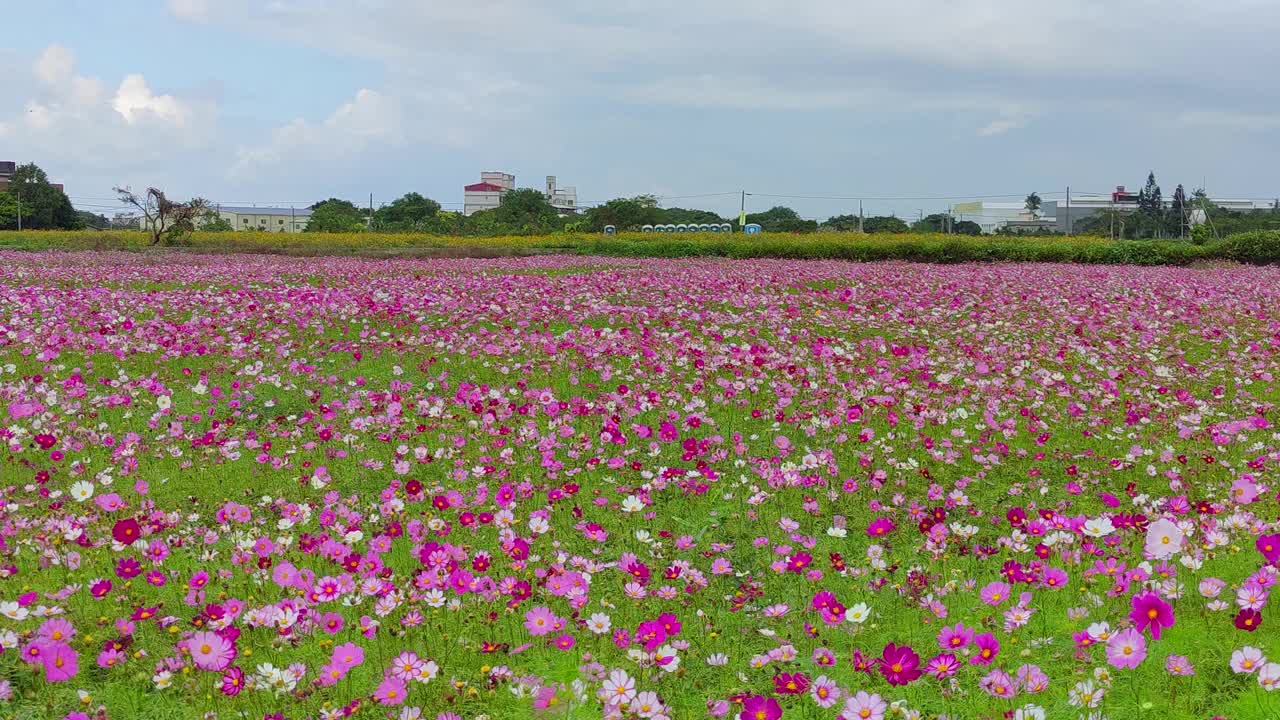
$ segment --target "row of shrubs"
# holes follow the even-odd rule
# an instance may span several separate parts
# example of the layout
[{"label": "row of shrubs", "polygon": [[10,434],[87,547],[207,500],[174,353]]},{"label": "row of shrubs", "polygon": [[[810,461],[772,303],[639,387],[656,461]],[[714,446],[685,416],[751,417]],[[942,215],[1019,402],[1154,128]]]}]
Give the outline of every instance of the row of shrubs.
[{"label": "row of shrubs", "polygon": [[[485,256],[560,253],[629,257],[696,257],[838,259],[861,261],[894,260],[943,263],[1007,261],[1151,265],[1187,265],[1198,261],[1227,260],[1251,264],[1280,264],[1280,231],[1253,231],[1202,244],[1181,241],[1117,240],[1098,237],[1061,237],[962,236],[939,234],[869,235],[843,233],[731,235],[713,234],[663,235],[631,233],[619,235],[569,234],[477,238],[425,235],[362,233],[338,234],[192,233],[160,251],[234,252],[321,255],[416,256]],[[53,250],[150,251],[147,234],[127,231],[0,231],[0,249],[35,251]]]}]

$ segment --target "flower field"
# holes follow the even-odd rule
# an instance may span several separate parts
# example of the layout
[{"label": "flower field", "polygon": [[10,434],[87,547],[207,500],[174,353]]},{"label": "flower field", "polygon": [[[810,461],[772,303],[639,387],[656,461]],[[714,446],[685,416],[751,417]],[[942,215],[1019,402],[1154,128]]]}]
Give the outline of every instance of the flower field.
[{"label": "flower field", "polygon": [[1280,409],[1280,268],[854,263],[831,261],[600,258],[559,254],[524,258],[395,260],[237,255],[0,252],[0,648],[0,718],[381,718],[443,720],[526,718],[1018,718],[1280,718],[1280,620],[1268,598],[1280,576]]}]

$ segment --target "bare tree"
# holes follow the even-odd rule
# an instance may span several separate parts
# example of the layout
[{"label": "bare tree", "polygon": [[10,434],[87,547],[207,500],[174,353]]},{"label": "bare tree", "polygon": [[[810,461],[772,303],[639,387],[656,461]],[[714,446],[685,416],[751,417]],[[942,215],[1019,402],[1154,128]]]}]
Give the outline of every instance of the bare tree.
[{"label": "bare tree", "polygon": [[130,189],[116,187],[114,190],[123,204],[136,208],[142,215],[142,228],[152,234],[151,246],[155,246],[166,240],[194,230],[194,222],[207,208],[207,202],[197,198],[185,203],[172,201],[165,196],[164,192],[156,188],[149,188],[141,197]]}]

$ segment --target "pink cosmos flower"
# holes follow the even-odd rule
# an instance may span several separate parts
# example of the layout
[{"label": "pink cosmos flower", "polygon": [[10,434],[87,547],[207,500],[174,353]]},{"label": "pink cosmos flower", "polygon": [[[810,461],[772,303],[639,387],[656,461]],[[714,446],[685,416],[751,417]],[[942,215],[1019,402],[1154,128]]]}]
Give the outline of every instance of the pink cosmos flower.
[{"label": "pink cosmos flower", "polygon": [[374,699],[383,705],[390,706],[394,706],[402,704],[405,700],[407,695],[407,686],[405,682],[398,678],[388,676],[378,685],[373,695]]},{"label": "pink cosmos flower", "polygon": [[940,648],[944,650],[956,651],[965,647],[974,639],[974,632],[962,623],[958,623],[953,626],[944,626],[938,636],[938,643]]},{"label": "pink cosmos flower", "polygon": [[946,653],[933,658],[926,664],[925,673],[939,680],[948,678],[953,676],[959,671],[961,664],[954,654]]},{"label": "pink cosmos flower", "polygon": [[981,591],[980,596],[983,602],[992,606],[998,606],[1009,598],[1011,591],[1010,585],[998,581],[987,584]]},{"label": "pink cosmos flower", "polygon": [[243,671],[238,667],[229,667],[222,675],[220,681],[220,690],[224,695],[232,697],[238,695],[244,687],[245,681],[245,676]]},{"label": "pink cosmos flower", "polygon": [[61,643],[46,645],[40,658],[46,673],[46,681],[51,682],[61,682],[73,678],[78,672],[78,656],[68,645]]},{"label": "pink cosmos flower", "polygon": [[524,626],[533,636],[543,636],[555,630],[559,624],[559,620],[548,608],[539,606],[532,609],[526,613]]},{"label": "pink cosmos flower", "polygon": [[194,663],[198,668],[208,671],[221,671],[227,668],[237,655],[235,645],[217,633],[205,631],[195,633],[185,644],[190,652]]},{"label": "pink cosmos flower", "polygon": [[809,692],[810,696],[817,705],[822,708],[828,708],[833,706],[840,698],[842,693],[837,683],[825,675],[821,675],[814,680]]},{"label": "pink cosmos flower", "polygon": [[348,670],[362,664],[364,660],[364,653],[363,648],[352,643],[345,643],[334,648],[331,655],[331,663]]},{"label": "pink cosmos flower", "polygon": [[1016,695],[1016,685],[1013,679],[1005,672],[997,669],[992,671],[982,678],[979,683],[981,688],[994,697],[1009,699]]},{"label": "pink cosmos flower", "polygon": [[1246,646],[1233,652],[1230,661],[1230,667],[1235,673],[1250,674],[1255,672],[1267,662],[1261,650],[1250,646]]},{"label": "pink cosmos flower", "polygon": [[1108,641],[1106,653],[1108,661],[1113,667],[1130,669],[1138,667],[1146,657],[1146,643],[1142,633],[1131,628],[1119,632]]},{"label": "pink cosmos flower", "polygon": [[1195,675],[1195,671],[1194,667],[1187,657],[1179,655],[1167,655],[1165,666],[1168,673],[1173,676],[1190,676]]},{"label": "pink cosmos flower", "polygon": [[869,694],[864,691],[858,691],[857,693],[848,697],[840,715],[840,720],[883,720],[888,704],[877,694]]}]

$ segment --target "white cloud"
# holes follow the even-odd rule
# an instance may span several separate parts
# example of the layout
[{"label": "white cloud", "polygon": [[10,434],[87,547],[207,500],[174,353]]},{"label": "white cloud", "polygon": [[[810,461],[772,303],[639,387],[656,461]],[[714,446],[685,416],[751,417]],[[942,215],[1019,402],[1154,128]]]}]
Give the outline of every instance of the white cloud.
[{"label": "white cloud", "polygon": [[332,156],[356,153],[376,145],[394,146],[404,142],[404,113],[400,101],[370,89],[361,88],[352,100],[339,106],[329,117],[319,124],[313,124],[303,119],[297,119],[275,130],[269,143],[257,146],[241,147],[229,174],[233,176],[248,176],[271,170],[287,162],[307,160],[322,153]]},{"label": "white cloud", "polygon": [[112,102],[112,106],[126,122],[132,125],[150,119],[154,119],[180,128],[186,126],[189,108],[171,95],[156,95],[149,88],[144,77],[139,74],[132,74],[125,77],[121,83]]},{"label": "white cloud", "polygon": [[22,65],[17,65],[6,75],[20,104],[7,116],[0,111],[0,125],[6,128],[6,140],[22,146],[26,157],[36,160],[64,181],[72,182],[91,175],[98,195],[139,167],[156,176],[183,166],[173,160],[204,149],[214,140],[217,109],[213,103],[153,91],[142,74],[125,75],[114,92],[105,89],[101,79],[78,73],[76,54],[65,46],[54,44],[45,48],[22,72]]},{"label": "white cloud", "polygon": [[1257,132],[1280,129],[1280,113],[1265,113],[1241,112],[1226,110],[1199,110],[1183,112],[1177,116],[1177,123],[1184,126],[1234,131]]},{"label": "white cloud", "polygon": [[71,78],[74,69],[75,61],[74,53],[66,47],[59,44],[52,44],[43,51],[37,60],[34,67],[36,76],[42,83],[52,86],[60,85]]},{"label": "white cloud", "polygon": [[207,0],[169,0],[168,9],[173,15],[181,19],[199,22],[204,22],[208,20],[210,15],[210,7]]},{"label": "white cloud", "polygon": [[977,131],[979,137],[992,137],[1002,135],[1014,130],[1023,128],[1027,126],[1033,114],[1029,109],[1021,105],[1014,104],[999,107],[999,116]]}]

